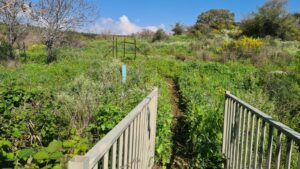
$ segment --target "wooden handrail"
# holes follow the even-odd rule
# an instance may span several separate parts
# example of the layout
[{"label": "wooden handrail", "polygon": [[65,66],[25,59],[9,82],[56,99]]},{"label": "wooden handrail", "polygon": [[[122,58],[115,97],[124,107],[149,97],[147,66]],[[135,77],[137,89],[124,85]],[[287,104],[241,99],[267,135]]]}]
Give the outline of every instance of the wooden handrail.
[{"label": "wooden handrail", "polygon": [[[153,164],[155,140],[156,124],[157,101],[158,95],[158,89],[156,88],[141,102],[119,123],[106,135],[90,150],[83,156],[76,156],[68,162],[68,168],[73,169],[87,169],[96,168],[101,160],[102,159],[104,160],[102,164],[104,167],[110,165],[114,166],[111,168],[116,168],[117,162],[119,167],[126,168],[131,165],[140,165],[144,167],[152,167]],[[110,150],[112,150],[112,162],[108,165],[108,158]],[[117,157],[116,154],[117,148],[119,153]],[[141,159],[145,157],[148,159]]]},{"label": "wooden handrail", "polygon": [[251,111],[256,115],[263,119],[268,123],[269,123],[274,127],[280,130],[281,132],[290,137],[299,144],[300,144],[300,133],[299,133],[287,126],[283,124],[282,123],[275,120],[270,116],[266,114],[258,109],[245,102],[237,97],[229,93],[226,93],[226,97],[229,97],[233,99]]},{"label": "wooden handrail", "polygon": [[[297,165],[297,169],[300,169],[300,154],[298,151],[298,158],[292,154],[294,143],[298,146],[300,145],[300,133],[299,133],[285,125],[275,120],[270,116],[266,114],[254,107],[235,96],[231,94],[227,91],[225,94],[225,108],[224,117],[223,140],[222,151],[226,158],[224,168],[229,169],[238,169],[243,168],[253,169],[265,167],[269,169],[273,166],[277,169],[284,165],[286,169],[290,169],[291,165],[293,159],[298,161]],[[274,135],[274,130],[277,130],[275,157],[275,161],[272,166],[272,151]],[[286,146],[285,163],[281,165],[281,151],[283,146]],[[284,138],[286,140],[286,144],[281,143]],[[265,151],[265,143],[267,143],[267,148]],[[268,126],[268,134],[265,133]]]}]

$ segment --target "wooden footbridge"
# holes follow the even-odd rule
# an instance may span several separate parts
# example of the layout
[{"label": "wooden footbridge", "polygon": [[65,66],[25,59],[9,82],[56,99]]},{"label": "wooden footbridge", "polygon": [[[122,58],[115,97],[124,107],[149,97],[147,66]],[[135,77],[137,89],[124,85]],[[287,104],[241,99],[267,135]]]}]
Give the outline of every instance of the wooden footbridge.
[{"label": "wooden footbridge", "polygon": [[[269,169],[279,169],[283,168],[288,169],[293,168],[300,169],[300,152],[292,147],[299,147],[300,143],[300,134],[250,105],[226,91],[225,98],[224,126],[223,135],[223,144],[222,149],[225,159],[224,168],[229,169],[260,169],[264,168]],[[90,150],[84,156],[76,156],[68,162],[68,169],[96,169],[100,168],[105,169],[151,169],[154,165],[156,121],[158,90],[156,88],[116,126]]]}]

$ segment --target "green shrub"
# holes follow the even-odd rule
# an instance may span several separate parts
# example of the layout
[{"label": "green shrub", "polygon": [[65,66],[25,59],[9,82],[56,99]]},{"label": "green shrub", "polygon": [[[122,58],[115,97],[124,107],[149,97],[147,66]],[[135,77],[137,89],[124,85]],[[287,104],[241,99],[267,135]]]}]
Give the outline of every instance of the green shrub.
[{"label": "green shrub", "polygon": [[[269,73],[266,77],[264,81],[266,88],[266,92],[268,93],[269,97],[276,101],[276,107],[275,111],[277,116],[281,117],[281,121],[282,121],[292,127],[295,126],[291,123],[290,123],[289,119],[299,116],[300,98],[300,81],[299,74],[295,73],[296,74],[290,74],[286,72],[278,71],[274,71]],[[294,128],[299,130],[298,125]]]},{"label": "green shrub", "polygon": [[152,42],[158,41],[162,41],[168,39],[168,35],[166,33],[163,29],[158,29],[154,35],[153,36]]},{"label": "green shrub", "polygon": [[12,49],[12,48],[5,40],[0,38],[0,60],[6,60],[10,57],[8,57],[10,52]]},{"label": "green shrub", "polygon": [[245,34],[249,36],[260,37],[264,37],[269,36],[276,37],[287,40],[297,40],[300,34],[299,29],[300,26],[299,23],[294,15],[290,14],[286,11],[287,1],[285,0],[272,0],[266,2],[263,6],[258,9],[258,12],[252,14],[241,22],[241,28]]},{"label": "green shrub", "polygon": [[185,31],[185,30],[184,26],[179,23],[176,23],[172,30],[174,33],[174,35],[182,35]]}]

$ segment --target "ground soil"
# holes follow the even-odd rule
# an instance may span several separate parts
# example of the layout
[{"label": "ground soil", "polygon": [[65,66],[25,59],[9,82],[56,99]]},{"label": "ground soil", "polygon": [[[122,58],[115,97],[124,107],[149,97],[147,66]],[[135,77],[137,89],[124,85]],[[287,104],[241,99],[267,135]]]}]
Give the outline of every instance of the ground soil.
[{"label": "ground soil", "polygon": [[167,168],[173,169],[178,168],[188,168],[188,159],[186,153],[185,143],[186,127],[184,117],[185,107],[183,103],[182,104],[182,99],[180,93],[179,87],[178,86],[173,79],[166,78],[171,95],[171,99],[173,116],[173,145],[171,161]]}]

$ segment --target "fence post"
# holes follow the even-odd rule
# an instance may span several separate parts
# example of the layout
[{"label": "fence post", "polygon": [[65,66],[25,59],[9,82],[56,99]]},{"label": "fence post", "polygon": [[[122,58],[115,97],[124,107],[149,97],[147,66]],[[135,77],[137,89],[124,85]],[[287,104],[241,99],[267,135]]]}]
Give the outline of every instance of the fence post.
[{"label": "fence post", "polygon": [[122,83],[125,83],[126,82],[126,78],[127,74],[126,66],[124,63],[122,66]]},{"label": "fence post", "polygon": [[116,40],[115,45],[115,49],[116,47],[115,54],[117,59],[118,57],[118,37],[116,37],[115,42]]},{"label": "fence post", "polygon": [[123,51],[124,49],[123,53],[123,57],[125,60],[126,50],[126,40],[124,35],[124,40],[123,44],[124,42],[123,46],[124,44],[123,49],[124,47]]},{"label": "fence post", "polygon": [[[222,148],[222,152],[223,154],[227,153],[224,151],[227,151],[225,147],[227,146],[224,146],[228,144],[226,142],[227,134],[226,136],[227,128],[227,124],[228,126],[227,121],[228,108],[227,104],[228,106],[228,101],[227,94],[231,93],[228,91],[226,91],[225,94],[225,98],[224,113],[224,121],[223,125],[224,123],[223,128],[223,141]],[[224,166],[224,168],[226,168],[227,162],[227,161],[226,159]]]},{"label": "fence post", "polygon": [[76,156],[72,158],[68,163],[68,168],[71,169],[89,169],[89,158],[84,156]]},{"label": "fence post", "polygon": [[113,36],[113,42],[112,51],[113,49],[112,53],[113,51],[113,57],[115,57],[115,36]]},{"label": "fence post", "polygon": [[148,106],[150,113],[150,119],[149,123],[150,127],[150,152],[147,160],[149,160],[149,164],[148,168],[152,168],[154,164],[155,149],[155,145],[156,129],[157,108],[158,100],[158,89],[156,88],[154,89],[155,93],[155,96],[150,101]]},{"label": "fence post", "polygon": [[135,37],[134,40],[134,46],[135,44],[134,49],[135,50],[134,53],[135,51],[135,55],[134,59],[136,59],[137,55],[137,42]]}]

